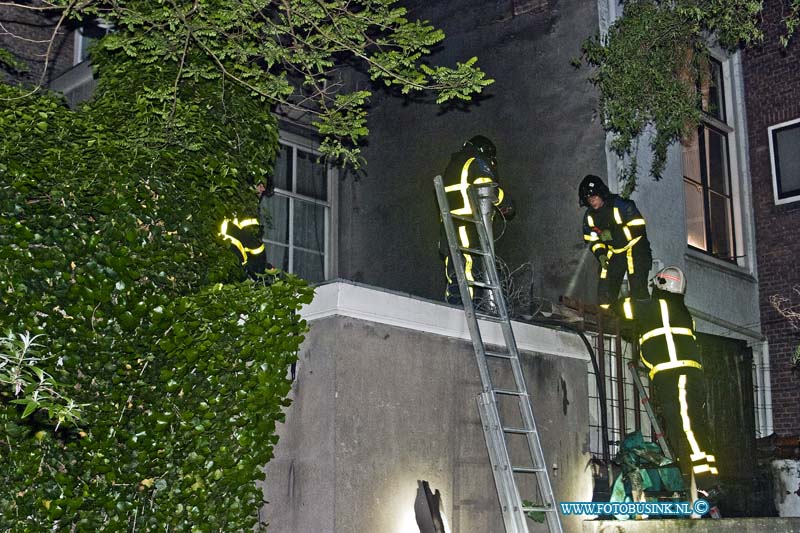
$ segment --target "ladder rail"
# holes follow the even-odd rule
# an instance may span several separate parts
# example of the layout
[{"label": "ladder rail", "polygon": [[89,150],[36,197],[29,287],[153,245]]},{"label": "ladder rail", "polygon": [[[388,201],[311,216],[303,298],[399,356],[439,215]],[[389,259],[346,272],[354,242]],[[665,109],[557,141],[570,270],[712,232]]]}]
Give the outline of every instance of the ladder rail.
[{"label": "ladder rail", "polygon": [[[495,262],[491,236],[480,213],[475,186],[469,187],[467,192],[472,218],[464,215],[453,215],[450,211],[441,176],[437,176],[434,181],[441,216],[448,242],[448,246],[456,275],[481,379],[482,391],[477,400],[485,439],[491,462],[505,527],[508,533],[529,533],[522,501],[514,474],[518,472],[535,474],[539,494],[544,501],[545,516],[550,531],[560,533],[562,529],[533,413],[530,396],[527,388],[516,342]],[[497,357],[496,352],[487,354],[478,319],[499,323],[506,349],[501,358],[509,362],[515,385],[515,391],[496,389],[492,383],[486,356]],[[461,248],[452,219],[474,224],[480,245],[478,251],[482,261],[483,283],[474,283],[466,281],[465,264],[462,253],[473,251]],[[497,394],[511,394],[516,395],[523,428],[504,428],[497,406]],[[532,467],[527,465],[515,467],[511,464],[506,434],[524,434]],[[490,291],[493,297],[495,317],[479,318],[470,294],[470,286]]]},{"label": "ladder rail", "polygon": [[649,396],[644,388],[636,366],[633,361],[629,361],[627,365],[634,384],[639,394],[640,402],[644,407],[650,421],[652,427],[655,431],[657,441],[661,449],[664,456],[671,461],[675,460],[674,455],[670,449],[664,434],[652,408]]}]

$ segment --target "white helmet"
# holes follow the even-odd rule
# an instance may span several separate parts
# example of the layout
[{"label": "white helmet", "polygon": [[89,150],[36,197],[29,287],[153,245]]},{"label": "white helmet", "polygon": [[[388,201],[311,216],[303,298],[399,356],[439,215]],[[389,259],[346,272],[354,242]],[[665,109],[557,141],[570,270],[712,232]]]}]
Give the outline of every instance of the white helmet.
[{"label": "white helmet", "polygon": [[686,279],[684,274],[680,268],[674,266],[670,266],[662,269],[654,275],[651,281],[654,287],[664,291],[679,294],[685,294],[686,288]]}]

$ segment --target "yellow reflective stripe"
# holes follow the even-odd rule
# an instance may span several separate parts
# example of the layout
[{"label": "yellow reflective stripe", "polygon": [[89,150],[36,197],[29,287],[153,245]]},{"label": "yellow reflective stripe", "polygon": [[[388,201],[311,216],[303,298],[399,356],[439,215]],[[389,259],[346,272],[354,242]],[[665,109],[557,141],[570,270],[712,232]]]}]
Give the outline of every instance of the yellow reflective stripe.
[{"label": "yellow reflective stripe", "polygon": [[591,251],[594,253],[597,249],[601,248],[605,248],[605,245],[602,243],[596,243],[598,244],[594,244],[591,248]]},{"label": "yellow reflective stripe", "polygon": [[700,465],[696,466],[693,467],[693,472],[696,473],[701,473],[710,471],[710,469],[709,465],[705,464],[704,465]]},{"label": "yellow reflective stripe", "polygon": [[669,356],[671,361],[678,361],[677,352],[670,326],[669,317],[669,311],[667,303],[664,299],[659,300],[661,312],[663,328],[666,330],[664,334]]},{"label": "yellow reflective stripe", "polygon": [[[242,264],[246,264],[247,260],[247,256],[246,249],[239,240],[227,234],[228,228],[229,219],[225,218],[221,224],[220,229],[220,235],[222,236],[223,240],[227,240],[231,242],[231,244],[235,246],[239,252],[242,258]],[[233,225],[239,226],[238,221],[235,217],[233,221]]]},{"label": "yellow reflective stripe", "polygon": [[630,274],[634,274],[634,265],[633,252],[633,248],[629,248],[627,252],[627,261],[628,273]]},{"label": "yellow reflective stripe", "polygon": [[607,275],[607,270],[606,268],[602,268],[600,274],[600,279],[606,279]]},{"label": "yellow reflective stripe", "polygon": [[691,367],[695,368],[702,369],[702,365],[696,361],[690,360],[681,360],[677,361],[672,361],[658,364],[648,368],[652,368],[649,374],[651,381],[655,375],[659,372],[663,370],[667,370],[676,368],[687,367]]},{"label": "yellow reflective stripe", "polygon": [[706,458],[707,462],[711,463],[714,462],[715,462],[715,457],[712,455],[707,455]]},{"label": "yellow reflective stripe", "polygon": [[254,255],[257,255],[265,251],[265,247],[262,243],[262,245],[255,249],[252,249],[246,248],[247,251]]},{"label": "yellow reflective stripe", "polygon": [[[650,331],[640,336],[640,344],[656,336],[665,334],[665,329],[662,327]],[[692,330],[688,328],[680,327],[670,327],[669,329],[673,334],[691,336],[693,339],[696,338]]]},{"label": "yellow reflective stripe", "polygon": [[[702,458],[705,457],[705,453],[701,451],[691,428],[691,422],[688,413],[688,405],[686,399],[686,375],[680,375],[678,385],[679,393],[680,411],[684,433],[685,433],[691,449],[692,453],[690,458],[693,462]],[[708,470],[708,465],[701,465],[706,467]],[[698,459],[694,458],[699,455]]]},{"label": "yellow reflective stripe", "polygon": [[250,218],[240,221],[234,218],[234,224],[238,226],[240,228],[244,228],[253,225],[258,225],[258,220],[254,218]]},{"label": "yellow reflective stripe", "polygon": [[584,234],[584,240],[592,242],[601,240],[600,239],[599,237],[596,233],[592,232],[591,234]]},{"label": "yellow reflective stripe", "polygon": [[624,247],[620,248],[614,248],[612,247],[609,249],[615,253],[621,253],[626,251],[632,248],[641,238],[641,236],[640,236],[628,242]]},{"label": "yellow reflective stripe", "polygon": [[614,218],[616,222],[616,223],[621,225],[623,222],[618,208],[614,206],[613,210]]},{"label": "yellow reflective stripe", "polygon": [[623,309],[625,318],[630,320],[633,319],[633,314],[632,305],[630,299],[631,298],[626,298],[623,303]]},{"label": "yellow reflective stripe", "polygon": [[641,226],[645,225],[645,221],[642,217],[638,219],[633,219],[627,223],[627,226]]},{"label": "yellow reflective stripe", "polygon": [[469,167],[474,158],[470,158],[463,165],[460,177],[460,183],[445,187],[445,192],[460,192],[463,202],[463,207],[456,209],[451,209],[451,214],[462,215],[470,215],[472,213],[467,192],[469,185],[468,179]]},{"label": "yellow reflective stripe", "polygon": [[595,224],[591,215],[587,215],[587,221],[589,226],[591,227],[595,226]]},{"label": "yellow reflective stripe", "polygon": [[623,232],[627,240],[629,241],[633,238],[632,237],[631,233],[628,227],[623,227]]},{"label": "yellow reflective stripe", "polygon": [[610,304],[601,304],[598,306],[604,309],[608,309],[610,306]]},{"label": "yellow reflective stripe", "polygon": [[[640,354],[640,359],[647,368],[652,369],[654,368],[654,365],[653,365],[646,360],[642,354]],[[651,378],[652,380],[652,375]]]}]

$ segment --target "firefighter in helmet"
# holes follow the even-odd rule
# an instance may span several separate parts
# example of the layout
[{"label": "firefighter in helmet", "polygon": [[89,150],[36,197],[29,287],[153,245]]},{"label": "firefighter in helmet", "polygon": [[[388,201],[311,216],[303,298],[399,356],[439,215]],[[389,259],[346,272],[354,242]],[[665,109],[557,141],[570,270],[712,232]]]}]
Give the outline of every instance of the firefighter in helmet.
[{"label": "firefighter in helmet", "polygon": [[[496,148],[492,141],[485,136],[477,135],[466,141],[460,151],[452,154],[443,176],[443,181],[452,215],[472,215],[467,191],[470,187],[497,183],[497,171]],[[448,303],[462,304],[455,270],[451,260],[443,223],[440,232],[439,250],[440,255],[444,261],[447,284],[445,299]],[[460,245],[466,248],[479,248],[478,236],[472,224],[454,220]],[[497,186],[493,203],[497,212],[507,220],[514,217],[514,208],[502,189]],[[468,253],[463,253],[466,278],[473,281],[480,276],[481,266],[478,258]],[[470,288],[474,300],[479,299]]]},{"label": "firefighter in helmet", "polygon": [[587,174],[579,186],[579,201],[581,206],[587,207],[583,220],[583,233],[585,241],[599,262],[598,305],[607,309],[617,302],[622,281],[627,273],[631,297],[635,300],[645,300],[649,298],[647,280],[652,260],[650,245],[646,232],[645,220],[632,200],[622,198],[611,193],[600,177]]},{"label": "firefighter in helmet", "polygon": [[663,430],[680,463],[681,470],[685,478],[694,475],[698,489],[707,496],[709,492],[718,494],[716,461],[709,441],[704,397],[703,373],[693,320],[684,302],[686,279],[681,269],[671,266],[658,271],[652,280],[652,295],[649,301],[634,302],[632,313],[626,312],[627,318],[634,318],[638,326],[641,362],[647,368],[651,382],[653,404],[660,410],[664,423]]}]

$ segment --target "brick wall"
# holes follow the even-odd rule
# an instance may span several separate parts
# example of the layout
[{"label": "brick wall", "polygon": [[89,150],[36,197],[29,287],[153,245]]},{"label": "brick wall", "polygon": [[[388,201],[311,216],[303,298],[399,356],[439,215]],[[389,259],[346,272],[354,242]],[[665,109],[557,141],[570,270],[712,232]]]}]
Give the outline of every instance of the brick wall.
[{"label": "brick wall", "polygon": [[[765,0],[762,27],[766,35],[762,45],[745,51],[743,61],[748,127],[749,152],[756,226],[758,273],[760,289],[760,306],[763,330],[769,341],[774,424],[775,432],[781,435],[800,434],[800,371],[791,369],[789,359],[800,339],[800,332],[792,329],[787,321],[772,308],[768,300],[772,294],[792,295],[792,287],[800,283],[800,202],[776,206],[773,197],[769,144],[767,130],[769,126],[800,117],[800,35],[796,35],[787,48],[781,47],[778,38],[784,30],[781,21],[782,8],[785,2],[778,0]],[[800,303],[800,297],[795,294],[794,303]]]},{"label": "brick wall", "polygon": [[0,33],[0,47],[8,51],[17,59],[22,61],[27,65],[28,71],[22,74],[5,72],[0,66],[0,80],[26,84],[27,85],[38,84],[44,69],[48,48],[50,48],[47,71],[41,84],[46,85],[53,79],[71,67],[73,62],[73,50],[74,38],[70,28],[62,26],[49,44],[58,21],[58,16],[42,16],[36,11],[0,5],[0,22],[2,26]]}]

